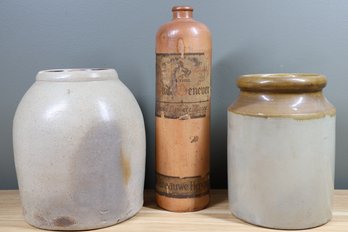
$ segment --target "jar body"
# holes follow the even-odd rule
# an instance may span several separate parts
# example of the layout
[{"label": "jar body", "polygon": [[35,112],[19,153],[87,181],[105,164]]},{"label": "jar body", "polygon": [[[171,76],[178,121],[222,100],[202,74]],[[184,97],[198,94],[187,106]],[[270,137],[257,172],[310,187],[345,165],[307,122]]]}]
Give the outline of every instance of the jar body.
[{"label": "jar body", "polygon": [[[83,71],[78,71],[80,76],[75,79],[74,73],[70,80],[61,80],[58,72],[56,77],[45,80],[45,74],[39,73],[36,81],[21,100],[15,115],[13,129],[14,154],[21,199],[25,218],[29,224],[45,229],[56,230],[80,230],[100,228],[121,222],[134,215],[141,208],[143,200],[143,189],[145,166],[145,138],[143,117],[139,107],[134,97],[128,89],[118,78],[114,70],[97,70],[85,75],[100,75],[100,71],[107,74],[105,80],[78,80],[84,76]],[[64,71],[62,76],[68,72]]]},{"label": "jar body", "polygon": [[167,210],[180,212],[195,211],[206,207],[209,202],[209,169],[210,147],[210,83],[211,61],[211,36],[207,27],[203,24],[194,20],[192,16],[192,7],[173,7],[173,20],[160,27],[156,39],[156,200],[159,206]]},{"label": "jar body", "polygon": [[230,209],[234,215],[250,223],[266,227],[281,229],[304,229],[321,225],[331,220],[331,204],[334,186],[335,140],[335,109],[320,92],[312,93],[284,93],[246,92],[242,91],[236,102],[229,108],[228,115],[228,177],[229,203]]}]

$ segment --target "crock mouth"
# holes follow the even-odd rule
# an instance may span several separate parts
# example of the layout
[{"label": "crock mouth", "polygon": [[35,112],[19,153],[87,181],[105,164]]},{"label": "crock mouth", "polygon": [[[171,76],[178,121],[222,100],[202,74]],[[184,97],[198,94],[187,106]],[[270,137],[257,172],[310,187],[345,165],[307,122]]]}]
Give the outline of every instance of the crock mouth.
[{"label": "crock mouth", "polygon": [[77,68],[75,69],[55,69],[43,70],[39,72],[36,77],[36,81],[41,81],[62,82],[82,82],[91,81],[114,80],[118,80],[118,75],[115,69],[93,68]]},{"label": "crock mouth", "polygon": [[320,74],[310,73],[275,73],[273,74],[253,74],[241,75],[237,81],[237,85],[242,91],[259,92],[280,92],[278,93],[287,92],[315,92],[320,91],[327,85],[327,80],[325,76]]}]

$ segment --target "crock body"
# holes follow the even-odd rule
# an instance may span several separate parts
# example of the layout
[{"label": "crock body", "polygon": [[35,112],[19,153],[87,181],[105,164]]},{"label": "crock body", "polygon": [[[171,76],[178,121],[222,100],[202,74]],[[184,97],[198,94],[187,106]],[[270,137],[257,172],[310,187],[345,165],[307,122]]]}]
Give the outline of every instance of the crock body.
[{"label": "crock body", "polygon": [[40,228],[55,230],[78,230],[99,228],[118,223],[134,215],[141,208],[143,200],[143,189],[145,166],[145,137],[143,117],[140,109],[134,97],[124,84],[119,80],[114,70],[63,70],[61,72],[47,71],[38,73],[37,80],[28,91],[20,102],[15,115],[13,129],[14,154],[21,199],[25,218],[30,224]]},{"label": "crock body", "polygon": [[302,91],[291,92],[291,86],[289,92],[265,91],[242,90],[241,94],[235,103],[228,110],[228,167],[229,201],[230,208],[233,214],[250,223],[266,227],[282,229],[303,229],[317,226],[327,223],[331,218],[331,206],[334,184],[335,138],[335,109],[326,99],[321,92],[306,92],[306,88]]}]

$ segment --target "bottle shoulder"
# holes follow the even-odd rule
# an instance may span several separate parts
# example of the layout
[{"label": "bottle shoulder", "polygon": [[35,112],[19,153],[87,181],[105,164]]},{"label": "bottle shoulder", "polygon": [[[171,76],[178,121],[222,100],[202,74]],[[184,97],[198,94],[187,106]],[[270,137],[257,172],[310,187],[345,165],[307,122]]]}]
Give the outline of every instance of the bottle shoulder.
[{"label": "bottle shoulder", "polygon": [[168,22],[164,24],[159,28],[157,32],[156,37],[159,38],[162,36],[170,37],[173,38],[184,35],[196,37],[200,36],[206,36],[210,37],[210,32],[208,27],[204,24],[198,21],[191,19],[177,19]]},{"label": "bottle shoulder", "polygon": [[206,51],[211,51],[211,34],[207,26],[202,23],[192,19],[176,19],[162,25],[157,32],[156,37],[156,52],[179,52],[178,43],[181,47],[185,47],[185,52]]}]

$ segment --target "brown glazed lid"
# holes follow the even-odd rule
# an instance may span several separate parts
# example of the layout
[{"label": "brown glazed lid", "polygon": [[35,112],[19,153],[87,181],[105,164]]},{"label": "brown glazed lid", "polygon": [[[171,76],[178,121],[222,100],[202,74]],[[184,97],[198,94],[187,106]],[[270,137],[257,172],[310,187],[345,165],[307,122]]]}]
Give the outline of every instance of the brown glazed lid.
[{"label": "brown glazed lid", "polygon": [[258,92],[276,92],[280,93],[303,92],[314,92],[321,91],[326,85],[327,81],[324,75],[308,73],[278,73],[276,74],[254,74],[244,75],[240,76],[237,82],[238,87],[243,91]]},{"label": "brown glazed lid", "polygon": [[328,116],[335,116],[336,112],[335,107],[326,99],[321,90],[325,87],[327,82],[325,76],[319,74],[303,73],[281,73],[277,74],[252,74],[240,76],[236,83],[241,90],[241,93],[235,102],[229,107],[229,111],[237,114],[264,118],[273,117],[290,118],[300,120],[313,119]]}]

